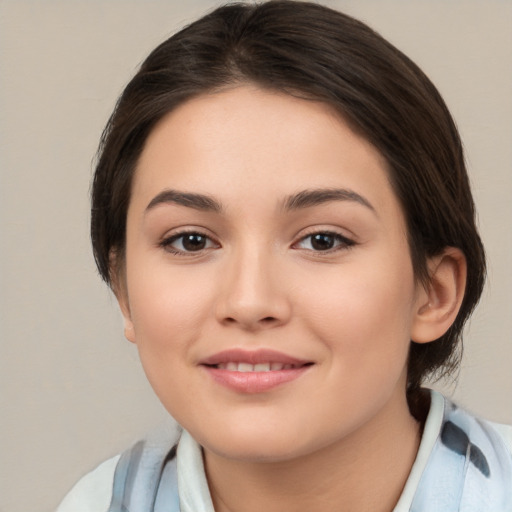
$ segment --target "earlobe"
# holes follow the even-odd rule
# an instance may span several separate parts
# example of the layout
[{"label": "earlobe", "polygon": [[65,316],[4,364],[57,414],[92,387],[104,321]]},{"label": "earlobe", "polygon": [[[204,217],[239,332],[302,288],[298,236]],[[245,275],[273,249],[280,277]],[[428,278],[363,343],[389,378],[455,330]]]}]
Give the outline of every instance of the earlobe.
[{"label": "earlobe", "polygon": [[133,323],[125,317],[124,335],[127,340],[133,343],[135,343],[135,336],[134,332]]},{"label": "earlobe", "polygon": [[126,292],[122,290],[120,291],[117,286],[113,286],[113,290],[118,302],[123,319],[124,323],[124,334],[126,339],[131,342],[135,344],[135,339],[134,326],[131,318],[131,314],[128,299]]},{"label": "earlobe", "polygon": [[118,258],[115,252],[111,250],[110,259],[110,264],[111,270],[110,274],[111,278],[111,288],[117,300],[124,322],[124,334],[126,339],[135,344],[135,337],[134,326],[132,321],[125,279],[119,269],[119,265]]},{"label": "earlobe", "polygon": [[426,343],[436,340],[446,332],[455,320],[463,300],[465,291],[467,267],[465,257],[460,249],[448,247],[441,254],[430,259],[428,263],[429,273],[429,281],[419,293],[411,333],[411,339],[417,343]]}]

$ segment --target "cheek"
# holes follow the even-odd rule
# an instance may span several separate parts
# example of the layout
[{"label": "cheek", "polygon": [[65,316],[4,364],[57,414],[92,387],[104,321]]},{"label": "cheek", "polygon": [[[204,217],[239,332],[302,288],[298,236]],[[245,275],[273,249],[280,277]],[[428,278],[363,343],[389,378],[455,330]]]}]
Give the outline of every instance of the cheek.
[{"label": "cheek", "polygon": [[184,269],[167,267],[155,264],[142,269],[140,265],[133,264],[133,273],[128,272],[128,277],[131,318],[134,326],[136,341],[140,351],[153,351],[155,356],[161,356],[167,353],[175,352],[186,346],[199,336],[212,300],[211,280],[205,279],[199,272],[191,273]]},{"label": "cheek", "polygon": [[332,360],[346,364],[349,369],[369,367],[373,365],[377,368],[393,367],[400,370],[406,361],[410,340],[414,294],[414,282],[412,272],[406,259],[403,266],[393,265],[386,269],[373,265],[363,265],[358,269],[352,268],[340,269],[331,276],[322,280],[324,286],[316,289],[308,286],[309,293],[303,295],[304,318],[310,323],[310,329],[315,330],[324,341],[330,350],[338,354],[340,358]]},{"label": "cheek", "polygon": [[136,270],[129,278],[129,289],[131,316],[135,334],[135,339],[141,362],[147,377],[157,396],[173,416],[183,408],[187,409],[188,395],[183,393],[183,388],[178,385],[187,381],[191,363],[191,348],[196,340],[201,338],[205,326],[207,313],[211,308],[209,307],[211,292],[205,285],[195,281],[186,272],[174,271],[153,266],[151,271],[140,272],[141,267],[133,266]]}]

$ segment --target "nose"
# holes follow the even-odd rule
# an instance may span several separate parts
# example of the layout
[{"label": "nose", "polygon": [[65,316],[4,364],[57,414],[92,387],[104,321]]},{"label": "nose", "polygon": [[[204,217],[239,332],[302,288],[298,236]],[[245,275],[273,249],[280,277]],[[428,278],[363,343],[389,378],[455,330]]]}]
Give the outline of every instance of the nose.
[{"label": "nose", "polygon": [[291,305],[284,281],[283,273],[278,267],[275,256],[261,252],[248,251],[244,256],[239,254],[226,263],[225,273],[221,278],[222,285],[218,300],[216,313],[218,321],[225,325],[232,325],[248,331],[257,331],[286,324],[291,316]]}]

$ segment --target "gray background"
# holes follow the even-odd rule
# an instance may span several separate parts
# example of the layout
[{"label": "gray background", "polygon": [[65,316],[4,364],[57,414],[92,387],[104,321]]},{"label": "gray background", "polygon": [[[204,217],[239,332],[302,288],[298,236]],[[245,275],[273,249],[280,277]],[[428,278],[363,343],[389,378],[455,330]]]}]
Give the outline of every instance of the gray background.
[{"label": "gray background", "polygon": [[[72,484],[100,461],[117,453],[166,416],[145,380],[133,346],[123,340],[121,319],[114,299],[96,275],[88,241],[88,192],[92,161],[100,133],[119,93],[147,52],[176,29],[218,3],[210,1],[53,1],[0,0],[0,246],[0,338],[1,346],[0,389],[1,413],[0,512],[51,511]],[[483,236],[489,254],[490,278],[482,303],[468,330],[464,362],[457,386],[445,382],[439,386],[474,411],[498,421],[512,423],[512,319],[512,226],[512,2],[505,0],[411,0],[339,1],[324,2],[365,20],[416,61],[437,84],[457,120],[465,145]]]}]

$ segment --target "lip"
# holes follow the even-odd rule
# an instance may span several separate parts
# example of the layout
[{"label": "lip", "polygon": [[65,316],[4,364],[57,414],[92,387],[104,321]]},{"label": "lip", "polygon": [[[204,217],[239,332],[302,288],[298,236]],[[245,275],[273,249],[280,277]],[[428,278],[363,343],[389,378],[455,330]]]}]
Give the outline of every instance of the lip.
[{"label": "lip", "polygon": [[[267,349],[261,349],[253,351],[238,349],[230,349],[215,354],[200,361],[200,365],[210,376],[214,381],[236,392],[252,394],[266,392],[292,381],[300,377],[311,368],[313,362],[293,357],[283,353]],[[253,365],[267,363],[279,363],[288,367],[279,370],[246,372],[217,368],[216,365],[228,363],[247,363]]]},{"label": "lip", "polygon": [[223,363],[236,362],[245,362],[253,365],[270,362],[280,363],[284,365],[302,366],[311,362],[310,361],[293,357],[281,352],[270,349],[247,350],[239,349],[228,349],[212,355],[200,361],[200,365],[207,365],[211,366]]}]

